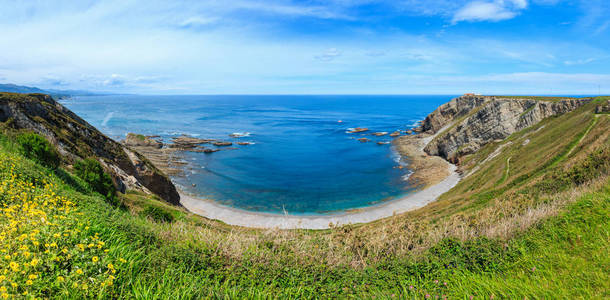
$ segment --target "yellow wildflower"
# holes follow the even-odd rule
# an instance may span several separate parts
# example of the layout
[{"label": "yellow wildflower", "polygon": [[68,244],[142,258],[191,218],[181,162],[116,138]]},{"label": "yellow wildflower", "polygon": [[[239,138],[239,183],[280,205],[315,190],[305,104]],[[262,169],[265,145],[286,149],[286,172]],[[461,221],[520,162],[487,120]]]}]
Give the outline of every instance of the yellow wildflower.
[{"label": "yellow wildflower", "polygon": [[27,280],[26,283],[26,285],[32,285],[33,284],[32,280]]},{"label": "yellow wildflower", "polygon": [[76,272],[78,275],[82,275],[83,273],[84,272],[80,269],[77,269]]},{"label": "yellow wildflower", "polygon": [[64,282],[64,280],[65,280],[63,276],[58,276],[57,278],[57,282]]},{"label": "yellow wildflower", "polygon": [[12,270],[16,272],[17,271],[19,271],[19,264],[15,262],[10,262],[9,266]]},{"label": "yellow wildflower", "polygon": [[92,259],[92,260],[95,264],[99,259],[99,257],[97,256],[93,256]]},{"label": "yellow wildflower", "polygon": [[38,278],[37,277],[37,275],[33,274],[32,274],[27,277],[31,280]]}]

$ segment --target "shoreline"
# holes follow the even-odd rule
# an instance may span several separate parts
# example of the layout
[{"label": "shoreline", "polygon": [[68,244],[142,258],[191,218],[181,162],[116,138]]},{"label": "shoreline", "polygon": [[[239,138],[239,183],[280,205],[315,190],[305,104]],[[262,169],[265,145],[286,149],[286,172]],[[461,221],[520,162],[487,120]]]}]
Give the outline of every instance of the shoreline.
[{"label": "shoreline", "polygon": [[225,206],[212,201],[199,198],[185,194],[183,191],[179,191],[181,205],[193,213],[214,220],[218,220],[230,225],[266,229],[329,229],[331,224],[335,226],[370,222],[423,207],[434,201],[442,194],[454,187],[461,179],[456,166],[448,163],[450,175],[440,182],[427,188],[388,202],[359,209],[355,212],[345,212],[316,216],[281,215],[277,214],[253,212]]},{"label": "shoreline", "polygon": [[[407,160],[406,165],[400,164],[412,170],[407,179],[411,185],[417,187],[417,191],[385,202],[361,208],[319,215],[286,215],[271,213],[250,211],[223,205],[212,200],[189,194],[182,190],[177,189],[180,199],[179,203],[190,212],[214,220],[218,220],[230,225],[267,229],[327,229],[333,226],[337,226],[360,223],[367,223],[420,208],[435,200],[442,194],[454,187],[461,179],[456,166],[438,156],[430,156],[424,151],[425,147],[437,134],[421,133],[414,136],[402,136],[392,141],[393,149],[401,158]],[[173,152],[179,149],[161,149],[158,142],[148,137],[135,140],[128,137],[123,143],[140,151],[158,167],[165,172],[175,175],[179,173],[178,162]]]},{"label": "shoreline", "polygon": [[370,222],[423,207],[434,201],[440,196],[455,186],[461,179],[456,166],[448,163],[450,172],[449,176],[440,182],[425,189],[412,193],[400,198],[376,205],[360,208],[355,212],[346,212],[317,216],[308,216],[286,215],[253,212],[221,205],[215,202],[191,196],[180,190],[180,204],[193,213],[214,220],[218,220],[230,225],[266,229],[330,229],[330,223],[334,226]]},{"label": "shoreline", "polygon": [[415,192],[387,202],[358,209],[352,212],[343,212],[317,216],[282,215],[278,214],[253,212],[222,205],[210,200],[203,199],[185,194],[183,191],[178,191],[181,197],[180,204],[192,213],[214,220],[218,220],[230,225],[264,229],[326,229],[335,226],[370,222],[421,208],[434,201],[441,195],[453,188],[462,179],[457,170],[457,166],[437,156],[429,156],[423,149],[438,133],[430,135],[405,136],[394,140],[400,157],[406,157],[414,171],[410,178],[422,178],[419,183],[423,188]]}]

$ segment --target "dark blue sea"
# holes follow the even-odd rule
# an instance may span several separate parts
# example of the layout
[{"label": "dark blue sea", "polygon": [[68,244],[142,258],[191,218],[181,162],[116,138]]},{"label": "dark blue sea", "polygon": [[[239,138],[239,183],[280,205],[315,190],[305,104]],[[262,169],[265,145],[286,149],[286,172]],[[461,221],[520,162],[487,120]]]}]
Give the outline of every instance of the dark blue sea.
[{"label": "dark blue sea", "polygon": [[[412,191],[405,179],[409,173],[409,169],[398,169],[399,157],[389,144],[379,146],[376,141],[391,141],[390,136],[374,137],[371,132],[403,130],[410,129],[442,103],[447,102],[455,96],[150,96],[114,95],[77,97],[61,102],[111,138],[123,139],[128,132],[150,135],[161,135],[166,143],[173,137],[185,134],[201,138],[219,139],[233,142],[246,141],[254,143],[247,146],[235,146],[235,150],[225,150],[209,154],[187,152],[183,155],[189,163],[185,175],[172,178],[174,182],[187,192],[237,208],[262,212],[298,214],[321,214],[363,207],[400,197]],[[345,132],[354,127],[368,127],[370,132],[356,134]],[[228,137],[232,132],[247,135],[240,138]],[[371,138],[372,142],[364,143],[357,141],[361,137]]]}]

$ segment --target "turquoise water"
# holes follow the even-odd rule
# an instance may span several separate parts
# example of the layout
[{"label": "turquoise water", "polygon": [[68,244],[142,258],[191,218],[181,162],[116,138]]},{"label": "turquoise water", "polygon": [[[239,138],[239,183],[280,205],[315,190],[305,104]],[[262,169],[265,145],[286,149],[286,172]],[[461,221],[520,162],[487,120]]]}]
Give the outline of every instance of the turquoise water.
[{"label": "turquoise water", "polygon": [[[166,142],[181,134],[232,141],[247,141],[255,144],[244,146],[234,146],[236,150],[225,150],[209,154],[185,152],[185,158],[190,164],[183,177],[172,178],[174,182],[187,191],[232,207],[261,212],[300,214],[321,214],[368,206],[399,197],[412,191],[405,180],[410,170],[396,168],[399,158],[389,145],[378,145],[376,141],[391,141],[389,136],[375,137],[370,132],[408,130],[442,103],[448,102],[454,96],[149,96],[115,95],[78,97],[61,102],[110,137],[121,140],[129,132],[151,135],[161,135]],[[372,131],[360,134],[348,134],[347,129],[355,127],[367,127]],[[249,133],[248,136],[237,139],[228,136],[232,133]],[[369,137],[371,142],[362,144],[356,138]]]}]

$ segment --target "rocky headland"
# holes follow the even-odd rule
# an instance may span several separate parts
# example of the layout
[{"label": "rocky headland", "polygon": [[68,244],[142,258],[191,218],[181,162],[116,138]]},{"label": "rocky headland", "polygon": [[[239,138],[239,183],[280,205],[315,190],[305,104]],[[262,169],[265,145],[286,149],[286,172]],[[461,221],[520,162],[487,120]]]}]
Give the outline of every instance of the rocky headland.
[{"label": "rocky headland", "polygon": [[[13,129],[34,131],[44,137],[56,146],[64,162],[69,165],[80,159],[89,158],[96,158],[111,176],[118,190],[124,192],[129,189],[155,194],[166,201],[173,204],[179,204],[180,197],[175,187],[169,178],[144,156],[132,149],[109,138],[48,95],[42,94],[28,94],[0,93],[0,121]],[[152,147],[158,147],[154,143],[150,142]]]},{"label": "rocky headland", "polygon": [[394,140],[394,144],[397,150],[408,162],[408,167],[414,172],[409,178],[410,183],[423,188],[436,184],[448,176],[447,162],[459,164],[461,157],[475,152],[483,146],[491,142],[504,139],[516,132],[536,124],[545,118],[569,112],[591,101],[591,99],[555,98],[483,96],[462,96],[454,99],[442,105],[426,117],[419,127],[413,129],[416,135],[403,136]]}]

